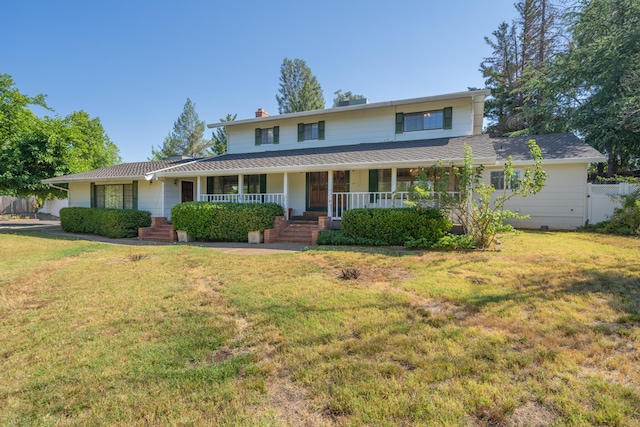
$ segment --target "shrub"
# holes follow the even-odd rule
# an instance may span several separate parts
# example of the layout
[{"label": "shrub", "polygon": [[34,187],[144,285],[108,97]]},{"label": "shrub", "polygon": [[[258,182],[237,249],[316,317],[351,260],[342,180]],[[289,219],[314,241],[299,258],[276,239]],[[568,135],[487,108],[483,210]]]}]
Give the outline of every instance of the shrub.
[{"label": "shrub", "polygon": [[621,199],[623,206],[615,209],[611,219],[594,225],[593,229],[597,232],[621,235],[628,235],[635,236],[640,235],[640,201],[635,193],[630,195],[622,196]]},{"label": "shrub", "polygon": [[138,229],[142,227],[149,227],[151,224],[151,214],[147,211],[93,208],[69,207],[60,210],[60,218],[62,229],[67,232],[86,233],[100,235],[112,238],[119,238],[136,237],[138,234]]},{"label": "shrub", "polygon": [[186,231],[197,240],[206,241],[248,241],[248,231],[262,231],[273,227],[275,217],[284,215],[284,209],[278,204],[247,204],[204,202],[188,202],[175,205],[171,211],[171,221],[175,229]]},{"label": "shrub", "polygon": [[353,246],[357,245],[370,246],[387,246],[390,244],[383,240],[360,237],[350,237],[346,236],[339,230],[324,230],[319,232],[318,238],[316,243],[319,245],[340,245]]},{"label": "shrub", "polygon": [[345,237],[373,239],[386,242],[387,245],[402,245],[411,238],[420,239],[433,243],[443,236],[452,226],[452,222],[436,209],[416,207],[415,208],[356,209],[344,212],[342,219],[342,230]]},{"label": "shrub", "polygon": [[410,239],[403,244],[407,248],[424,248],[447,249],[471,249],[475,248],[475,243],[471,235],[458,235],[447,233],[439,239],[434,244],[424,239]]}]

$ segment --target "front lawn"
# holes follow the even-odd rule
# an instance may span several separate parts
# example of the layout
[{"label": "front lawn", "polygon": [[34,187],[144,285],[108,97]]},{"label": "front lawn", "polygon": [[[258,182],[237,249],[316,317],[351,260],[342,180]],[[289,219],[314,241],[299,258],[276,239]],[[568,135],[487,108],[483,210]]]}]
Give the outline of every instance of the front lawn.
[{"label": "front lawn", "polygon": [[[529,233],[501,236],[502,252],[413,252],[327,247],[294,254],[266,255],[223,254],[210,249],[184,246],[123,246],[59,239],[35,233],[0,235],[0,425],[472,425],[640,425],[640,239],[576,233]],[[361,275],[355,280],[341,279],[343,268],[358,269]]]}]

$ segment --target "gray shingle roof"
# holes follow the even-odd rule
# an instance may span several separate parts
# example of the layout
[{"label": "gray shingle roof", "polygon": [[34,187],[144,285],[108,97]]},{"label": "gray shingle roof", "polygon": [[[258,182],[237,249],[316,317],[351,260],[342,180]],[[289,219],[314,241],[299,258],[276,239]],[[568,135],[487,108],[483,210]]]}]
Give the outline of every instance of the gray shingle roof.
[{"label": "gray shingle roof", "polygon": [[85,172],[46,179],[42,181],[44,184],[53,183],[64,183],[77,181],[79,182],[93,180],[118,179],[123,178],[133,178],[138,179],[148,173],[161,169],[194,161],[193,159],[184,159],[182,160],[166,160],[146,162],[125,163],[109,167],[102,168]]},{"label": "gray shingle roof", "polygon": [[536,139],[543,152],[544,160],[563,160],[574,159],[587,161],[604,160],[600,153],[572,134],[553,134],[530,137],[500,138],[492,139],[485,135],[393,142],[370,143],[353,145],[307,148],[252,153],[230,154],[195,160],[170,160],[155,162],[128,163],[81,173],[47,179],[42,183],[58,183],[114,179],[140,179],[153,172],[158,176],[183,176],[209,174],[231,174],[235,172],[253,170],[257,173],[266,173],[279,170],[300,171],[327,169],[343,166],[354,168],[387,168],[391,165],[427,166],[439,160],[447,162],[461,160],[464,156],[464,144],[471,146],[475,161],[486,164],[504,161],[511,155],[514,161],[526,161],[530,159],[527,143],[529,139]]},{"label": "gray shingle roof", "polygon": [[198,172],[217,172],[252,169],[294,169],[302,171],[316,167],[345,165],[369,167],[381,164],[400,163],[428,164],[440,160],[450,161],[464,159],[464,142],[472,146],[476,158],[495,159],[495,153],[491,145],[476,137],[461,137],[397,142],[371,143],[351,145],[286,150],[238,154],[229,154],[208,158],[171,169],[167,173],[173,175]]},{"label": "gray shingle roof", "polygon": [[571,133],[565,133],[561,134],[552,134],[505,138],[494,138],[490,139],[497,154],[497,161],[506,161],[510,155],[514,161],[527,161],[531,159],[527,143],[530,139],[535,139],[542,152],[543,160],[592,159],[600,158],[604,161],[602,154]]}]

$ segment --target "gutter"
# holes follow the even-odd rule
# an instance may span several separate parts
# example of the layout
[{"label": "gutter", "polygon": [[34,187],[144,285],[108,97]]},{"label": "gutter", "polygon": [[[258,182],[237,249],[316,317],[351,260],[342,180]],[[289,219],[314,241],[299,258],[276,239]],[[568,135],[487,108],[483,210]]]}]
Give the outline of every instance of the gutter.
[{"label": "gutter", "polygon": [[56,189],[64,191],[67,193],[67,197],[69,193],[69,189],[64,188],[56,185],[54,184],[49,183],[48,185],[53,188]]}]

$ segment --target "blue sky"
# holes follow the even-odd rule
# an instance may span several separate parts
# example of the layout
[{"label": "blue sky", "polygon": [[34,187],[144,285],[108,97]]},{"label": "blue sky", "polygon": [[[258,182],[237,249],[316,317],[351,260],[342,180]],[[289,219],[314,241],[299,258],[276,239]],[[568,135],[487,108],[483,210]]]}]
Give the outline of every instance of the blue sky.
[{"label": "blue sky", "polygon": [[331,106],[335,91],[339,89],[365,95],[373,102],[378,102],[464,91],[470,86],[484,87],[478,64],[491,52],[483,40],[503,21],[511,22],[516,13],[512,0],[463,1],[453,0],[442,2],[407,0],[401,2],[348,0],[315,2],[283,1],[129,1],[30,1],[4,1],[3,23],[0,29],[0,73],[10,73],[20,91],[29,95],[46,94],[48,104],[60,117],[76,110],[84,110],[94,117],[99,117],[108,135],[119,148],[124,162],[143,161],[150,157],[152,145],[160,145],[182,111],[187,98],[195,102],[200,119],[212,124],[229,113],[238,114],[238,119],[251,118],[260,106],[271,114],[277,114],[277,95],[281,63],[285,57],[304,59],[322,86],[327,107]]}]

